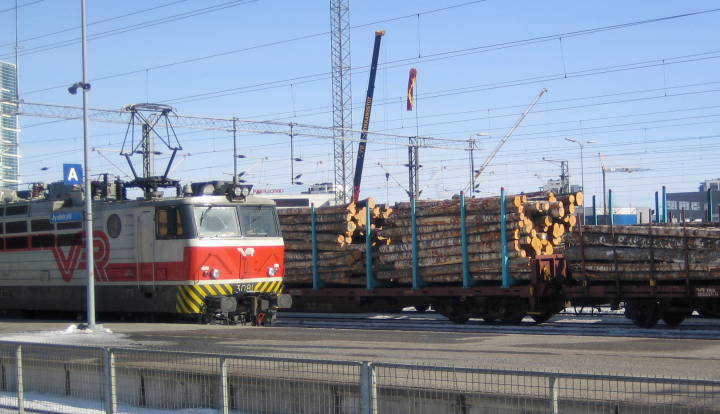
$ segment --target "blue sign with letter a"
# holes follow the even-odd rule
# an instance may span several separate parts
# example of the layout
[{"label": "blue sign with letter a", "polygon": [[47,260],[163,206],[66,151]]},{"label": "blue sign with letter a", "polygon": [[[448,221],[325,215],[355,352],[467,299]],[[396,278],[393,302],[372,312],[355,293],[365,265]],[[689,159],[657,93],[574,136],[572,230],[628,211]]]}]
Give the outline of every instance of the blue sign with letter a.
[{"label": "blue sign with letter a", "polygon": [[63,176],[64,184],[69,186],[72,185],[78,185],[82,184],[83,180],[83,172],[81,164],[63,164]]}]

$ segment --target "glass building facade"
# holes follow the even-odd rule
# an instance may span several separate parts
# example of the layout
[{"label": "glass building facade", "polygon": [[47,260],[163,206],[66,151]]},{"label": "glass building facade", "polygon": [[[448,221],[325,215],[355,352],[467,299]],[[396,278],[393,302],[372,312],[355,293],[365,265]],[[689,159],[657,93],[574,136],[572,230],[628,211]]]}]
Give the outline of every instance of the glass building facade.
[{"label": "glass building facade", "polygon": [[18,185],[19,137],[19,127],[16,106],[13,102],[17,99],[17,86],[16,82],[17,76],[16,65],[0,61],[0,105],[2,106],[0,112],[0,189],[9,189],[16,190]]}]

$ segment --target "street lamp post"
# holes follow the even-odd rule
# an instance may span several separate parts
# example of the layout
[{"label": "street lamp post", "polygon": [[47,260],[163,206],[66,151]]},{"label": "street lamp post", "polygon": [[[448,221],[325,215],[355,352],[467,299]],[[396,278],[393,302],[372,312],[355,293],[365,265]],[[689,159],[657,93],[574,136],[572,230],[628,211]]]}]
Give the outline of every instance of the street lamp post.
[{"label": "street lamp post", "polygon": [[81,0],[81,27],[82,49],[82,81],[74,84],[68,88],[69,93],[76,95],[78,87],[82,89],[83,103],[83,132],[84,154],[84,182],[85,192],[84,196],[85,214],[86,263],[87,277],[87,324],[88,329],[92,330],[96,328],[95,312],[94,271],[94,249],[93,226],[92,201],[92,183],[89,164],[89,156],[90,150],[88,136],[88,93],[90,89],[90,85],[87,81],[86,44],[86,0]]}]

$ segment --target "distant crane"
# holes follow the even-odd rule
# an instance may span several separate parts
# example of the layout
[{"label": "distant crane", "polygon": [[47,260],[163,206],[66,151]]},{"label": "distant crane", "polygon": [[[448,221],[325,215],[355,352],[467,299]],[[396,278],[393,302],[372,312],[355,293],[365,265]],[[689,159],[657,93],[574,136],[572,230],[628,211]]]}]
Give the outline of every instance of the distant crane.
[{"label": "distant crane", "polygon": [[606,215],[608,214],[606,198],[607,191],[606,190],[606,173],[619,172],[631,173],[635,172],[648,171],[651,169],[643,168],[614,167],[607,167],[605,163],[607,157],[601,153],[598,153],[599,158],[602,172],[603,190],[603,214]]},{"label": "distant crane", "polygon": [[[498,143],[494,149],[480,167],[475,171],[474,180],[479,177],[494,158],[502,147],[507,141],[527,115],[543,95],[548,91],[544,87],[538,94],[505,135]],[[463,190],[465,193],[473,185],[470,183]]]},{"label": "distant crane", "polygon": [[560,165],[561,172],[560,175],[560,194],[566,194],[570,193],[570,180],[569,169],[567,160],[556,160],[550,159],[543,157],[542,160],[551,163]]}]

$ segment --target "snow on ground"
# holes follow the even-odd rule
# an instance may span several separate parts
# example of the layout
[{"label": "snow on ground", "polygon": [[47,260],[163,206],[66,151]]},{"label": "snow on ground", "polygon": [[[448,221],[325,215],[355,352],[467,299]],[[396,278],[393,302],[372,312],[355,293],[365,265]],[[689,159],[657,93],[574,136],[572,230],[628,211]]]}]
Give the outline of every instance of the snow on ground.
[{"label": "snow on ground", "polygon": [[[105,410],[101,401],[92,401],[75,398],[36,393],[25,393],[24,398],[24,405],[26,412],[32,413],[53,414],[104,414]],[[217,413],[217,409],[154,409],[128,406],[120,403],[117,410],[118,414],[164,414],[171,413],[204,414],[213,414]],[[1,392],[0,395],[0,412],[4,410],[17,410],[17,399],[14,393]],[[234,413],[239,414],[235,410]]]},{"label": "snow on ground", "polygon": [[70,345],[97,346],[115,346],[115,347],[132,345],[134,343],[124,334],[117,334],[108,329],[98,326],[93,330],[84,328],[82,325],[72,324],[63,330],[41,331],[33,331],[14,333],[7,333],[3,334],[2,341],[37,343],[46,343]]}]

